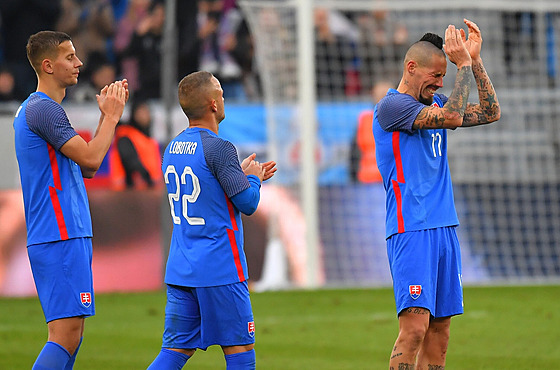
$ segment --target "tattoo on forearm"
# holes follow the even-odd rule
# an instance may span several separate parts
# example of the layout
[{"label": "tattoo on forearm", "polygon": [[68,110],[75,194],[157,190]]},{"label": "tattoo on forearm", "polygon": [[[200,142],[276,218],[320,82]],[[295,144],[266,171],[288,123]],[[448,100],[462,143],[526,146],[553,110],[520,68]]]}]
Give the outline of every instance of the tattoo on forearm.
[{"label": "tattoo on forearm", "polygon": [[494,121],[499,117],[500,109],[496,93],[489,77],[482,63],[475,63],[472,68],[477,86],[479,98],[479,104],[475,105],[469,104],[465,113],[464,120],[464,126],[488,123]]},{"label": "tattoo on forearm", "polygon": [[439,365],[428,365],[428,370],[445,370],[445,366]]},{"label": "tattoo on forearm", "polygon": [[453,90],[451,96],[450,96],[446,105],[447,110],[453,114],[457,114],[458,116],[463,117],[467,106],[468,98],[470,90],[470,78],[472,71],[472,66],[464,66],[459,69],[457,73],[454,89]]},{"label": "tattoo on forearm", "polygon": [[446,120],[458,120],[463,118],[467,105],[468,98],[470,90],[470,81],[472,70],[471,66],[465,66],[458,70],[454,89],[443,110],[426,107],[419,113],[414,122],[413,127],[415,129],[422,129],[426,127],[435,128],[443,128]]}]

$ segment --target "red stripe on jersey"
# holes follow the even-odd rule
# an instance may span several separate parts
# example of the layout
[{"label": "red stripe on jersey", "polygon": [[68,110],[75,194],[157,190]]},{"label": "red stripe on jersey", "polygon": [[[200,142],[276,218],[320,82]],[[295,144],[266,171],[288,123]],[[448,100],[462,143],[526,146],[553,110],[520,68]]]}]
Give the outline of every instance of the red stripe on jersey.
[{"label": "red stripe on jersey", "polygon": [[245,279],[240,259],[238,246],[237,245],[234,231],[230,229],[227,229],[227,231],[234,258],[235,263],[238,276],[240,282],[243,282]]},{"label": "red stripe on jersey", "polygon": [[55,188],[59,190],[62,190],[60,176],[57,159],[56,156],[56,152],[54,148],[51,144],[47,143],[48,150],[53,178]]},{"label": "red stripe on jersey", "polygon": [[224,196],[225,196],[228,208],[230,219],[232,226],[232,227],[234,231],[238,231],[238,227],[236,222],[234,210],[234,207],[231,201],[224,192]]},{"label": "red stripe on jersey", "polygon": [[403,171],[401,155],[400,148],[400,132],[396,131],[394,131],[392,135],[392,140],[393,152],[395,160],[397,175],[397,181],[400,183],[405,183],[405,180]]},{"label": "red stripe on jersey", "polygon": [[60,234],[61,240],[68,240],[68,235],[61,206],[58,197],[57,190],[53,187],[49,185],[50,196],[57,222]]},{"label": "red stripe on jersey", "polygon": [[241,262],[240,253],[236,240],[235,233],[234,231],[238,231],[237,223],[235,218],[234,207],[231,201],[224,192],[230,217],[230,220],[232,225],[232,229],[227,229],[227,231],[237,272],[240,283],[241,282],[245,281],[243,269]]},{"label": "red stripe on jersey", "polygon": [[51,167],[52,172],[53,176],[54,187],[50,186],[49,187],[50,196],[58,226],[61,240],[67,240],[68,238],[67,228],[65,222],[62,210],[58,196],[57,189],[62,190],[60,175],[57,161],[55,149],[51,145],[47,143]]},{"label": "red stripe on jersey", "polygon": [[392,180],[393,191],[394,191],[396,201],[397,205],[397,211],[398,233],[402,233],[405,231],[404,222],[402,211],[402,199],[400,187],[398,182],[394,180]]}]

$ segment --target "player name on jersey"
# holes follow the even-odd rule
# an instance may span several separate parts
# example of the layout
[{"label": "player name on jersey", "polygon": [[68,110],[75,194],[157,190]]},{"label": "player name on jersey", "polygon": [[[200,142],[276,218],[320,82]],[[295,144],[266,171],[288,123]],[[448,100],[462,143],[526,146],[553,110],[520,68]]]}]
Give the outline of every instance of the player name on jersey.
[{"label": "player name on jersey", "polygon": [[195,153],[197,146],[197,142],[189,142],[177,141],[172,143],[173,144],[169,146],[169,153],[172,154],[191,154],[191,155]]}]

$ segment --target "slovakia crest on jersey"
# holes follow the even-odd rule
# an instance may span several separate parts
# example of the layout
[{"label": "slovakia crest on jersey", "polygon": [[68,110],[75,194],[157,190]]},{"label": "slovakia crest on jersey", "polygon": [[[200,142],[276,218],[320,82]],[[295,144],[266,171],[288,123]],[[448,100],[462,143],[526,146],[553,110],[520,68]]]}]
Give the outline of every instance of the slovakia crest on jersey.
[{"label": "slovakia crest on jersey", "polygon": [[255,326],[254,321],[250,321],[252,322],[248,322],[248,334],[252,337],[254,337],[255,333]]},{"label": "slovakia crest on jersey", "polygon": [[417,299],[421,294],[422,290],[422,286],[420,285],[409,285],[409,291],[410,295],[413,299]]},{"label": "slovakia crest on jersey", "polygon": [[84,292],[80,293],[80,300],[83,306],[88,307],[91,305],[92,301],[90,292]]}]

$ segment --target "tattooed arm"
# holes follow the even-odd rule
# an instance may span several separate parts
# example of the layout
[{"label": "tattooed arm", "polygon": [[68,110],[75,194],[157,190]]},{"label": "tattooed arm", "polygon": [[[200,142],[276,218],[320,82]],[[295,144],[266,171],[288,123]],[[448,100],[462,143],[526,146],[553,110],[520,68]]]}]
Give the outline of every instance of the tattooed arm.
[{"label": "tattooed arm", "polygon": [[468,104],[466,109],[462,126],[467,127],[491,123],[499,120],[501,113],[497,96],[492,83],[482,63],[481,59],[473,62],[473,72],[477,86],[479,99],[479,104]]},{"label": "tattooed arm", "polygon": [[468,104],[464,117],[463,123],[463,127],[473,126],[495,122],[500,118],[501,113],[497,96],[491,81],[483,65],[480,54],[482,43],[482,38],[480,30],[474,22],[464,19],[464,23],[468,26],[469,36],[467,41],[465,31],[461,30],[462,39],[472,58],[472,70],[477,86],[479,100],[479,104]]},{"label": "tattooed arm", "polygon": [[460,68],[457,73],[454,88],[446,104],[442,108],[431,106],[424,108],[417,116],[413,124],[413,129],[423,129],[440,128],[455,129],[463,124],[463,117],[468,106],[467,102],[470,90],[470,77],[473,69],[468,65]]},{"label": "tattooed arm", "polygon": [[[456,65],[458,69],[454,87],[452,92],[446,104],[442,107],[438,107],[430,106],[423,109],[416,118],[413,125],[413,129],[423,129],[440,128],[455,129],[463,124],[463,119],[467,106],[467,102],[470,90],[470,80],[472,72],[472,60],[469,52],[463,39],[463,31],[456,29],[454,25],[449,25],[445,33],[445,37],[444,52],[452,63]],[[433,75],[434,78],[443,78],[444,73],[441,75]],[[439,81],[440,85],[443,82]]]}]

